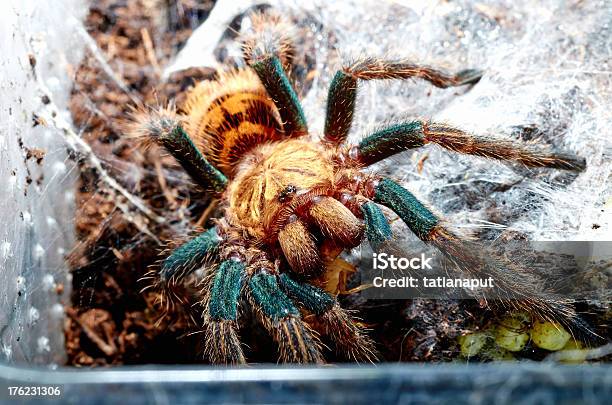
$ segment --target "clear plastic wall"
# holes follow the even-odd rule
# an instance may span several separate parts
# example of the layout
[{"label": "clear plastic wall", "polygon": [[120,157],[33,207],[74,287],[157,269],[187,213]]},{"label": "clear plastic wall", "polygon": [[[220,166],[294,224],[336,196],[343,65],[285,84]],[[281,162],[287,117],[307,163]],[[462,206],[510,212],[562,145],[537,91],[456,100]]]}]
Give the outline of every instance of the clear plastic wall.
[{"label": "clear plastic wall", "polygon": [[64,312],[63,305],[69,298],[70,283],[64,257],[74,245],[73,211],[74,207],[75,165],[68,157],[69,148],[62,133],[44,120],[43,110],[51,101],[58,107],[59,119],[71,121],[66,109],[71,87],[71,72],[80,60],[83,40],[76,30],[87,10],[84,0],[65,0],[50,2],[34,0],[7,0],[0,2],[0,174],[0,362],[17,363],[62,364],[64,355],[63,326]]}]

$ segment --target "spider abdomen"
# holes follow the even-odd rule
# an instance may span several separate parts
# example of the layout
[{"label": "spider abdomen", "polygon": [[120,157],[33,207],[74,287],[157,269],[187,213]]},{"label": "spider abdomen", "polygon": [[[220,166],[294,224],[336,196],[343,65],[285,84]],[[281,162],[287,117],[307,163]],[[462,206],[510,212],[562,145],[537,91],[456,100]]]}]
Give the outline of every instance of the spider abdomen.
[{"label": "spider abdomen", "polygon": [[183,108],[186,112],[188,130],[198,148],[213,164],[227,175],[233,175],[235,165],[252,148],[263,143],[281,139],[283,127],[276,107],[257,77],[251,70],[242,69],[233,71],[221,72],[217,80],[201,82],[191,89]]}]

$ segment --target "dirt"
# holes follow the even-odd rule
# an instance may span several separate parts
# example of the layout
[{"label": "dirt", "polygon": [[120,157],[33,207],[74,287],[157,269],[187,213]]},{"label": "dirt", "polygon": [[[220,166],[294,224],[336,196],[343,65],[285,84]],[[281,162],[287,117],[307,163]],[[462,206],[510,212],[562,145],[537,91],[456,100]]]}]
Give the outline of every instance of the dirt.
[{"label": "dirt", "polygon": [[[112,176],[151,207],[169,223],[195,223],[208,203],[208,197],[189,186],[189,181],[172,160],[155,148],[144,150],[135,140],[124,137],[122,125],[136,101],[151,105],[172,99],[197,80],[211,77],[213,71],[204,69],[174,76],[164,84],[159,84],[160,66],[167,62],[187,39],[193,28],[206,18],[213,2],[180,0],[167,2],[106,0],[97,2],[91,9],[85,24],[107,62],[128,91],[106,73],[94,54],[88,54],[76,70],[71,99],[71,110],[75,124]],[[160,294],[140,291],[148,285],[140,280],[157,259],[163,245],[158,242],[175,239],[177,226],[160,225],[152,221],[142,224],[134,220],[138,213],[119,209],[127,203],[101,185],[98,172],[82,164],[78,188],[76,226],[79,242],[69,257],[72,270],[72,306],[68,309],[65,329],[68,364],[81,366],[146,363],[194,363],[202,360],[194,354],[198,336],[188,334],[194,331],[194,325],[186,312],[180,307],[167,316],[156,302]],[[141,232],[144,226],[157,241]]]}]

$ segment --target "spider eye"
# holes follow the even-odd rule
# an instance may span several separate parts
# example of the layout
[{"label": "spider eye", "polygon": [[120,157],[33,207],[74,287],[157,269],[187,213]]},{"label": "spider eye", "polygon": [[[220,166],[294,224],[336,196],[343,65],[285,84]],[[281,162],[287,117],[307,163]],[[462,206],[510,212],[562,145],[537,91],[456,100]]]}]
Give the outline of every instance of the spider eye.
[{"label": "spider eye", "polygon": [[288,185],[280,192],[278,197],[278,201],[282,203],[286,202],[290,198],[297,192],[297,187],[293,185]]}]

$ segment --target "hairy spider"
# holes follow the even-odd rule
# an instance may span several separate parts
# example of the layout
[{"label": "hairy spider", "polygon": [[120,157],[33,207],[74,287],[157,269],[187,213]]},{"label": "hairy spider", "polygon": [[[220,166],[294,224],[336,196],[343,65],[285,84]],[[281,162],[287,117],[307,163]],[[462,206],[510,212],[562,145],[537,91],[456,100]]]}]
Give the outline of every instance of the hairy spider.
[{"label": "hairy spider", "polygon": [[[253,29],[242,38],[243,54],[248,67],[219,72],[216,80],[200,82],[190,89],[180,115],[171,108],[143,111],[136,115],[136,129],[143,138],[161,145],[177,160],[197,184],[218,195],[224,211],[213,227],[185,242],[161,262],[158,276],[162,283],[179,284],[197,269],[205,268],[209,274],[203,283],[202,298],[205,355],[214,363],[246,363],[238,333],[239,306],[251,306],[278,346],[282,362],[323,362],[318,335],[326,336],[341,356],[358,361],[372,361],[377,357],[374,345],[361,326],[325,288],[325,276],[342,250],[353,248],[366,239],[376,251],[393,235],[379,204],[391,208],[420,239],[435,246],[471,274],[502,274],[503,264],[476,258],[468,244],[444,225],[441,219],[398,183],[390,179],[366,173],[363,169],[392,155],[432,143],[454,152],[521,163],[526,166],[582,171],[586,161],[568,154],[554,153],[533,145],[474,135],[445,124],[417,120],[396,123],[367,135],[357,145],[344,145],[354,116],[358,82],[364,80],[421,78],[440,88],[476,84],[482,72],[470,69],[454,74],[402,60],[364,58],[337,71],[330,85],[322,140],[312,137],[289,74],[295,57],[290,26],[271,13],[253,16]],[[538,296],[528,285],[501,276],[502,287],[526,297],[523,306],[543,317],[572,315],[570,306]],[[301,316],[309,313],[309,323]]]}]

